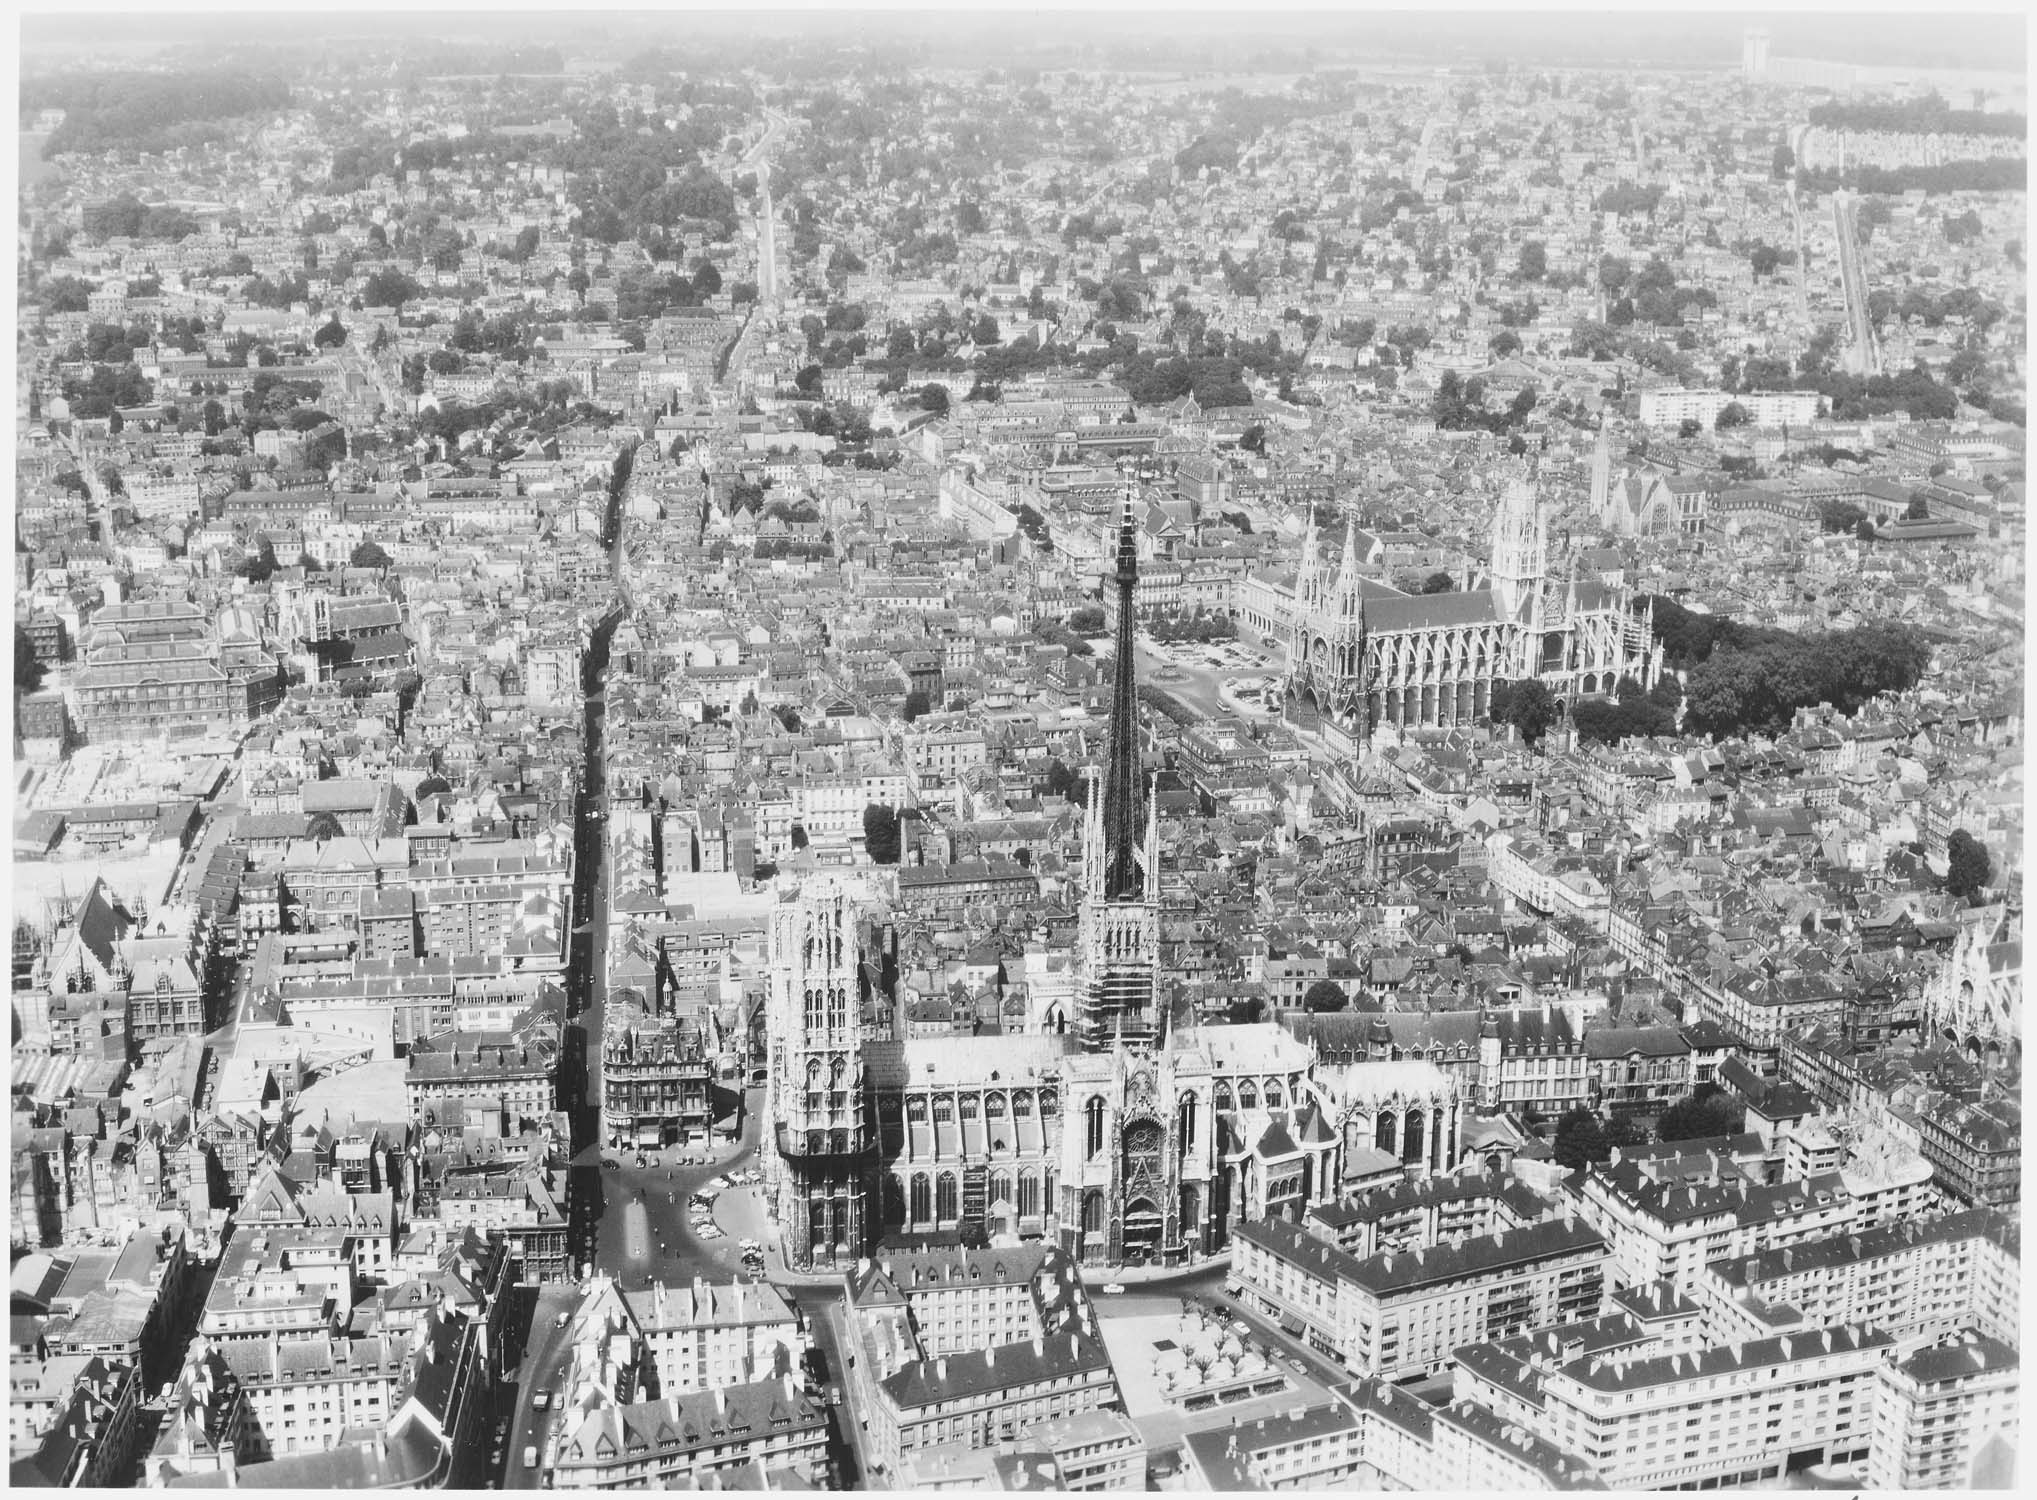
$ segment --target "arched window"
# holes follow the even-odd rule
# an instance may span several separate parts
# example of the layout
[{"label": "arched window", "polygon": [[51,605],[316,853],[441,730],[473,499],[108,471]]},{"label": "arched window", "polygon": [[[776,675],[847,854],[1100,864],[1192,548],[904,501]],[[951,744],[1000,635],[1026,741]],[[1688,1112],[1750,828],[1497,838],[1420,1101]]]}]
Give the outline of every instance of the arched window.
[{"label": "arched window", "polygon": [[905,1102],[905,1111],[908,1121],[915,1124],[925,1124],[927,1120],[927,1102],[924,1096],[914,1095],[907,1098]]},{"label": "arched window", "polygon": [[1239,1107],[1246,1110],[1258,1108],[1258,1092],[1256,1086],[1248,1080],[1239,1084],[1238,1099]]},{"label": "arched window", "polygon": [[1181,1156],[1185,1158],[1193,1149],[1196,1143],[1197,1115],[1197,1100],[1192,1093],[1183,1097],[1178,1110],[1177,1139]]},{"label": "arched window", "polygon": [[1021,1217],[1037,1217],[1040,1213],[1040,1181],[1032,1170],[1022,1170],[1019,1176],[1017,1186],[1018,1195],[1017,1200],[1018,1211]]},{"label": "arched window", "polygon": [[1267,1109],[1275,1109],[1284,1107],[1285,1099],[1280,1083],[1274,1079],[1267,1082],[1264,1102]]},{"label": "arched window", "polygon": [[1233,1107],[1233,1098],[1231,1088],[1228,1081],[1220,1081],[1215,1084],[1213,1099],[1213,1108],[1220,1112],[1229,1112]]},{"label": "arched window", "polygon": [[1085,1107],[1085,1156],[1094,1158],[1102,1151],[1104,1140],[1105,1103],[1101,1096],[1091,1096]]},{"label": "arched window", "polygon": [[936,1195],[936,1222],[946,1222],[959,1218],[959,1199],[957,1181],[953,1172],[942,1173],[938,1181]]},{"label": "arched window", "polygon": [[904,1221],[906,1207],[904,1190],[898,1178],[886,1176],[885,1181],[884,1204],[884,1222],[889,1225],[897,1225]]},{"label": "arched window", "polygon": [[1058,1094],[1054,1088],[1042,1088],[1039,1092],[1039,1113],[1043,1119],[1057,1117],[1058,1113]]},{"label": "arched window", "polygon": [[1006,1096],[1000,1092],[992,1092],[985,1097],[985,1116],[988,1121],[1003,1121],[1007,1116]]},{"label": "arched window", "polygon": [[964,1093],[959,1098],[960,1118],[965,1121],[972,1121],[976,1119],[978,1114],[978,1096],[973,1093]]},{"label": "arched window", "polygon": [[1034,1112],[1034,1102],[1030,1092],[1020,1091],[1011,1095],[1011,1104],[1013,1116],[1018,1119],[1031,1118]]},{"label": "arched window", "polygon": [[928,1180],[924,1174],[916,1174],[911,1180],[911,1220],[916,1224],[923,1224],[932,1217],[930,1210],[930,1194]]},{"label": "arched window", "polygon": [[803,1009],[805,1025],[810,1032],[822,1029],[825,1021],[823,992],[808,987],[804,992],[804,1004]]},{"label": "arched window", "polygon": [[1007,1172],[993,1173],[989,1181],[989,1191],[990,1201],[994,1204],[1001,1201],[1016,1208],[1016,1201],[1013,1190],[1011,1177]]},{"label": "arched window", "polygon": [[933,1119],[936,1125],[950,1123],[953,1118],[954,1101],[950,1095],[936,1095],[933,1101]]},{"label": "arched window", "polygon": [[1099,1190],[1092,1190],[1085,1195],[1083,1207],[1083,1229],[1086,1234],[1097,1234],[1102,1232],[1104,1225],[1104,1194]]}]

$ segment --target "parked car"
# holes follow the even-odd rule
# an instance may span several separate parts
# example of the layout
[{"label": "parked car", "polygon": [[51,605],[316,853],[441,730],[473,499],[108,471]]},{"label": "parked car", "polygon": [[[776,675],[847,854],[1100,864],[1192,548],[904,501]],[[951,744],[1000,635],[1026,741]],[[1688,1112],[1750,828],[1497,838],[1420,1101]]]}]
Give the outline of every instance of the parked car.
[{"label": "parked car", "polygon": [[1113,1282],[1102,1287],[1101,1291],[1107,1295],[1120,1295],[1125,1293],[1126,1289],[1124,1284]]},{"label": "parked car", "polygon": [[523,1464],[526,1470],[536,1469],[538,1462],[538,1447],[534,1444],[524,1447]]}]

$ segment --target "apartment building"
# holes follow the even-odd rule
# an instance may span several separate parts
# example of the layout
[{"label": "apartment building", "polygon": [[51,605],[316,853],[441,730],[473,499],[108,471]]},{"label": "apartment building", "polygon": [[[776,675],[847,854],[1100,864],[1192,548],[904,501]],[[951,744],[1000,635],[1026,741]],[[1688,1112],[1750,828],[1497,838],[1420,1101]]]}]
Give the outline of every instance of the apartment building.
[{"label": "apartment building", "polygon": [[1355,1370],[1393,1380],[1449,1368],[1458,1347],[1475,1340],[1502,1337],[1525,1328],[1592,1317],[1600,1310],[1606,1283],[1607,1244],[1601,1235],[1584,1221],[1565,1218],[1408,1253],[1387,1252],[1358,1262],[1353,1269],[1342,1358]]},{"label": "apartment building", "polygon": [[604,1023],[601,1068],[603,1138],[616,1149],[643,1149],[707,1139],[714,1121],[710,1086],[714,1066],[703,1030],[669,1016],[650,1018],[632,1002],[612,999]]},{"label": "apartment building", "polygon": [[596,1407],[571,1417],[545,1467],[549,1483],[556,1489],[682,1489],[719,1487],[718,1476],[735,1476],[754,1467],[791,1470],[802,1481],[817,1487],[827,1471],[828,1408],[803,1394],[789,1375],[781,1378],[715,1387],[711,1390]]},{"label": "apartment building", "polygon": [[326,1451],[349,1427],[382,1426],[394,1410],[394,1396],[404,1377],[408,1339],[381,1334],[359,1338],[329,1332],[287,1337],[273,1332],[254,1338],[237,1339],[217,1344],[219,1355],[239,1385],[245,1416],[236,1446],[236,1458],[243,1465],[285,1455]]},{"label": "apartment building", "polygon": [[860,1263],[846,1279],[848,1297],[844,1312],[856,1409],[868,1426],[870,1456],[894,1470],[905,1454],[946,1444],[996,1445],[1035,1425],[1102,1409],[1122,1410],[1116,1377],[1072,1259],[1057,1248],[1025,1247],[940,1251]]},{"label": "apartment building", "polygon": [[1810,1463],[1847,1463],[1868,1459],[1872,1444],[1879,1372],[1894,1339],[1884,1331],[1845,1326],[1633,1359],[1592,1355],[1574,1359],[1540,1376],[1541,1420],[1538,1435],[1585,1460],[1615,1489],[1714,1488],[1763,1482]]},{"label": "apartment building", "polygon": [[1612,1249],[1611,1273],[1619,1284],[1629,1286],[1667,1280],[1681,1293],[1692,1294],[1711,1262],[1851,1229],[1856,1209],[1838,1172],[1776,1184],[1758,1184],[1715,1157],[1710,1175],[1701,1179],[1652,1178],[1639,1161],[1623,1161],[1593,1168],[1582,1187],[1582,1211],[1605,1235]]},{"label": "apartment building", "polygon": [[1801,1328],[1812,1329],[1843,1322],[1870,1325],[1903,1336],[1974,1329],[2011,1342],[2019,1336],[2020,1278],[2020,1226],[1997,1210],[1964,1211],[1931,1221],[1907,1220],[1713,1263],[1699,1279],[1696,1293],[1716,1339],[1749,1338]]},{"label": "apartment building", "polygon": [[1327,1203],[1312,1205],[1303,1217],[1304,1228],[1360,1259],[1390,1250],[1409,1251],[1464,1237],[1517,1228],[1557,1214],[1556,1206],[1510,1176],[1490,1172],[1398,1180]]},{"label": "apartment building", "polygon": [[95,1356],[60,1356],[47,1362],[10,1360],[10,1488],[48,1487],[99,1489],[128,1484],[135,1451],[141,1379],[136,1366]]},{"label": "apartment building", "polygon": [[1438,1407],[1387,1381],[1361,1378],[1337,1393],[1358,1421],[1357,1440],[1364,1463],[1362,1487],[1419,1491],[1603,1490],[1604,1481],[1583,1461],[1549,1443],[1518,1421],[1509,1421],[1472,1401],[1457,1399]]},{"label": "apartment building", "polygon": [[1334,1400],[1313,1406],[1301,1406],[1226,1428],[1188,1433],[1183,1444],[1184,1473],[1190,1488],[1218,1492],[1358,1488],[1367,1471],[1362,1418],[1348,1404]]},{"label": "apartment building", "polygon": [[1738,403],[1758,426],[1804,426],[1816,420],[1819,398],[1816,392],[1746,392],[1734,394],[1719,390],[1671,388],[1644,389],[1638,397],[1639,422],[1649,427],[1676,427],[1686,420],[1696,420],[1709,430],[1728,405]]},{"label": "apartment building", "polygon": [[1389,1380],[1448,1369],[1459,1346],[1546,1324],[1575,1321],[1599,1313],[1606,1285],[1607,1244],[1590,1225],[1568,1217],[1409,1251],[1387,1251],[1360,1259],[1295,1226],[1277,1221],[1241,1224],[1233,1239],[1233,1274],[1243,1294],[1287,1327],[1357,1371]]},{"label": "apartment building", "polygon": [[413,1042],[405,1062],[405,1093],[410,1119],[420,1122],[454,1100],[507,1117],[511,1122],[547,1119],[556,1106],[557,1047],[547,1038],[522,1037],[510,1032],[455,1032]]},{"label": "apartment building", "polygon": [[620,1294],[641,1335],[647,1364],[646,1383],[660,1396],[677,1395],[777,1379],[795,1372],[808,1343],[801,1318],[775,1287],[759,1282],[710,1283],[696,1277],[690,1284],[671,1287],[660,1281],[640,1290],[621,1289]]},{"label": "apartment building", "polygon": [[1883,1364],[1874,1394],[1873,1445],[1867,1468],[1867,1486],[1878,1490],[2007,1489],[2013,1486],[2019,1433],[2020,1395],[2019,1355],[2010,1345],[1985,1335],[1970,1333]]}]

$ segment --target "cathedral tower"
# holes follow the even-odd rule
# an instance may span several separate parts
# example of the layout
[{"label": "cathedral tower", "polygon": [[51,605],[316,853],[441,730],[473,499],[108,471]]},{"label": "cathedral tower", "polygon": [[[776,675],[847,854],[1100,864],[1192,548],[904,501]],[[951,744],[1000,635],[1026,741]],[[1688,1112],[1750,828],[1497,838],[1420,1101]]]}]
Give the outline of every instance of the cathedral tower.
[{"label": "cathedral tower", "polygon": [[1083,970],[1079,1030],[1084,1049],[1101,1052],[1120,1042],[1150,1046],[1158,1032],[1157,820],[1140,765],[1136,703],[1135,597],[1137,584],[1136,530],[1129,485],[1121,503],[1114,583],[1117,590],[1113,695],[1106,739],[1102,796],[1092,784],[1084,847],[1084,887],[1079,922]]},{"label": "cathedral tower", "polygon": [[863,1062],[861,909],[850,888],[836,880],[813,881],[774,909],[770,926],[768,1048],[762,1155],[768,1197],[774,1202],[788,1259],[798,1268],[849,1262],[866,1253],[876,1221],[872,1212],[876,1144],[866,1108]]}]

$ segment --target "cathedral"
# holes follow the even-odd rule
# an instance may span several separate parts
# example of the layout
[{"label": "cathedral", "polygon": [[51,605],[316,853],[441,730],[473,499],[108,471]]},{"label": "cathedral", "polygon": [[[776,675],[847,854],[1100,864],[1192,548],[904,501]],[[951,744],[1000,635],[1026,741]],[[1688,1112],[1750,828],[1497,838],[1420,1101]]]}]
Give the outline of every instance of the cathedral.
[{"label": "cathedral", "polygon": [[1274,1024],[1200,1026],[1171,1016],[1159,963],[1159,840],[1153,791],[1139,764],[1134,673],[1136,534],[1129,495],[1121,506],[1114,578],[1117,669],[1100,794],[1089,797],[1077,931],[1078,1004],[1072,1028],[1032,1014],[995,1037],[911,1036],[898,1020],[896,938],[875,888],[854,876],[818,877],[780,901],[771,923],[763,1173],[789,1260],[801,1268],[848,1265],[880,1245],[964,1240],[1053,1242],[1084,1265],[1185,1264],[1224,1249],[1237,1222],[1300,1218],[1309,1206],[1384,1173],[1452,1172],[1460,1159],[1457,1085],[1428,1063],[1383,1063],[1316,1076],[1313,1048]]},{"label": "cathedral", "polygon": [[1624,676],[1652,689],[1661,672],[1661,651],[1652,641],[1652,623],[1631,612],[1631,593],[1571,574],[1560,581],[1549,574],[1549,508],[1525,478],[1506,488],[1492,524],[1490,561],[1482,588],[1412,596],[1360,572],[1355,526],[1347,523],[1342,561],[1333,571],[1320,555],[1313,517],[1304,540],[1288,649],[1287,693],[1314,706],[1332,743],[1360,750],[1378,730],[1447,727],[1480,722],[1489,712],[1494,684],[1533,677],[1545,683],[1561,704],[1614,692]]}]

